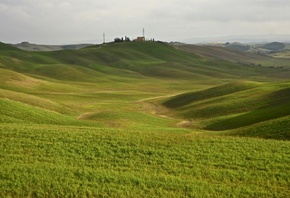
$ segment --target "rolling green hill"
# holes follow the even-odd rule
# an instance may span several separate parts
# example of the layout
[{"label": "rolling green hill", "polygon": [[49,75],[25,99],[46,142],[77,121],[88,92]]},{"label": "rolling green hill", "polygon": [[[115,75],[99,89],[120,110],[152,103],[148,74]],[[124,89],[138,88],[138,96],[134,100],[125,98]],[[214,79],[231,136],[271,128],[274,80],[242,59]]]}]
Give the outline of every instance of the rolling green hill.
[{"label": "rolling green hill", "polygon": [[[152,42],[144,43],[133,42],[131,43],[124,43],[112,45],[106,45],[86,48],[81,50],[70,50],[50,52],[33,52],[21,51],[15,48],[2,44],[1,62],[2,68],[12,69],[16,71],[59,79],[61,75],[64,80],[68,80],[79,79],[83,82],[87,77],[87,81],[96,80],[105,74],[110,75],[104,77],[111,78],[114,76],[121,78],[133,77],[137,78],[141,77],[180,78],[178,79],[201,77],[219,77],[234,78],[238,75],[240,77],[246,77],[249,75],[257,75],[261,74],[265,75],[265,71],[270,76],[274,73],[288,72],[288,70],[278,71],[263,68],[253,65],[236,64],[222,60],[217,60],[213,61],[205,58],[178,50],[165,44]],[[62,75],[62,72],[66,72],[68,75]],[[222,55],[224,52],[220,52]]]},{"label": "rolling green hill", "polygon": [[[290,100],[289,82],[285,82],[269,84],[265,84],[250,82],[235,82],[200,91],[186,93],[170,98],[162,103],[167,107],[173,109],[176,114],[181,117],[188,120],[195,120],[195,122],[199,122],[199,126],[204,129],[213,131],[230,130],[238,131],[243,127],[248,127],[256,130],[257,137],[266,137],[270,136],[266,130],[263,134],[263,125],[269,125],[269,123],[276,123],[273,121],[280,118],[289,120],[290,116],[289,102]],[[271,137],[275,137],[275,133],[280,134],[275,138],[280,139],[290,139],[290,125],[276,126],[271,126],[275,129]],[[246,136],[248,134],[244,133],[242,134]]]},{"label": "rolling green hill", "polygon": [[[286,68],[266,67],[250,64],[240,63],[242,59],[273,62],[277,60],[276,64],[280,63],[280,59],[247,53],[240,53],[223,48],[204,46],[180,45],[173,47],[161,42],[132,42],[93,46],[77,50],[69,50],[46,52],[33,52],[23,51],[6,44],[0,43],[1,86],[0,96],[15,101],[65,115],[90,119],[111,126],[110,122],[117,126],[131,126],[120,122],[122,116],[127,118],[122,121],[130,123],[129,115],[120,115],[119,111],[111,110],[122,104],[121,111],[129,112],[129,114],[135,114],[138,105],[138,100],[146,101],[146,97],[151,98],[163,97],[193,90],[195,91],[179,95],[163,102],[166,107],[174,109],[170,115],[187,120],[198,120],[198,128],[214,131],[234,130],[243,127],[280,118],[288,115],[288,105],[287,100],[280,101],[281,95],[270,99],[269,95],[282,91],[279,86],[285,87],[284,83],[273,85],[266,83],[289,79],[290,71]],[[274,99],[280,100],[279,105],[274,105]],[[110,115],[111,119],[107,122],[104,115]],[[158,113],[159,106],[154,110],[147,111]],[[147,109],[137,110],[138,114]],[[138,119],[140,125],[143,119]],[[130,105],[133,101],[135,105]]]},{"label": "rolling green hill", "polygon": [[289,81],[290,71],[286,66],[285,60],[264,56],[259,56],[211,47],[178,48],[159,42],[131,42],[93,46],[77,50],[69,50],[45,52],[23,51],[0,42],[0,194],[4,197],[254,197],[288,197],[290,176],[289,164],[290,138],[290,85]]}]

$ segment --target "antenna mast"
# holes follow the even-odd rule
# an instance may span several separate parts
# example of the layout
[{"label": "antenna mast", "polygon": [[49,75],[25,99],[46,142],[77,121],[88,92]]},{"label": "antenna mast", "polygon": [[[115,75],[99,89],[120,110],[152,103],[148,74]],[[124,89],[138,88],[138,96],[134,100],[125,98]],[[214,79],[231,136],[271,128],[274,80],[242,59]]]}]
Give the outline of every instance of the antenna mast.
[{"label": "antenna mast", "polygon": [[145,37],[145,29],[143,27],[143,37]]},{"label": "antenna mast", "polygon": [[105,33],[103,33],[103,44],[105,44]]}]

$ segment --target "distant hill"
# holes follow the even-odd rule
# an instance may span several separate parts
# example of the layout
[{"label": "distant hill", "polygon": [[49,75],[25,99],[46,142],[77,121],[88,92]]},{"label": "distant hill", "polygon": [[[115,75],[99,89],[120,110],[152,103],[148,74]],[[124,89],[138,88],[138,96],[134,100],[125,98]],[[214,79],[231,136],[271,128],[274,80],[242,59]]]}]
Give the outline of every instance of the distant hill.
[{"label": "distant hill", "polygon": [[[78,50],[68,51],[67,50],[47,52],[46,53],[12,50],[11,46],[6,45],[8,50],[10,50],[8,58],[4,53],[0,59],[0,64],[4,67],[17,71],[30,73],[57,79],[63,79],[77,81],[85,80],[86,81],[95,81],[100,77],[104,77],[108,80],[113,76],[124,78],[133,77],[135,78],[146,77],[176,79],[199,79],[214,78],[218,79],[242,77],[246,77],[249,75],[265,75],[282,77],[281,74],[286,77],[288,71],[280,69],[272,71],[247,61],[250,59],[257,61],[273,60],[269,57],[260,55],[259,56],[248,53],[244,54],[224,48],[212,47],[186,46],[180,45],[176,48],[164,43],[154,42],[131,42],[129,43],[123,43],[108,45],[92,46]],[[251,70],[245,70],[245,66],[254,68]]]},{"label": "distant hill", "polygon": [[78,44],[60,45],[48,45],[34,44],[27,42],[21,42],[23,43],[16,44],[12,44],[12,46],[14,46],[20,49],[28,51],[50,51],[67,50],[75,50],[83,48],[89,46],[93,45],[91,44]]},{"label": "distant hill", "polygon": [[287,46],[283,43],[277,42],[271,42],[273,43],[268,43],[264,45],[261,46],[261,48],[262,48],[273,51],[278,51],[282,50]]},{"label": "distant hill", "polygon": [[[248,52],[259,54],[266,54],[272,56],[277,56],[277,53],[290,53],[290,44],[288,43],[275,42],[267,43],[256,44],[252,43],[253,44],[232,43],[228,43],[228,42],[223,45],[218,45],[224,47],[234,49],[239,51]],[[284,56],[285,59],[287,56]],[[283,57],[283,56],[281,56],[279,57]]]},{"label": "distant hill", "polygon": [[261,35],[240,35],[228,36],[212,37],[196,38],[192,38],[184,40],[182,40],[182,42],[190,44],[204,44],[221,43],[232,42],[230,43],[236,42],[249,44],[256,43],[267,43],[275,41],[290,43],[290,35],[268,34],[265,34]]},{"label": "distant hill", "polygon": [[272,67],[289,67],[289,59],[290,57],[284,56],[279,59],[271,57],[275,54],[271,53],[269,57],[269,51],[267,54],[267,50],[263,49],[258,46],[254,45],[248,45],[236,43],[224,43],[226,44],[212,45],[196,45],[188,44],[172,45],[177,49],[185,51],[191,53],[196,54],[203,57],[213,59],[217,59],[229,61],[237,63],[242,63],[252,65],[256,65]]},{"label": "distant hill", "polygon": [[234,44],[226,44],[225,46],[232,49],[242,51],[246,51],[250,49],[250,46],[248,45]]}]

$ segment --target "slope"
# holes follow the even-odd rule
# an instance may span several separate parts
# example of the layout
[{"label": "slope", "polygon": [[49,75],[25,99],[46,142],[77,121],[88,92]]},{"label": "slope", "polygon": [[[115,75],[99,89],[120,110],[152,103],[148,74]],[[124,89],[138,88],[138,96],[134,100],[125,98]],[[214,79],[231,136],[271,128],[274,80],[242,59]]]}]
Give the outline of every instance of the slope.
[{"label": "slope", "polygon": [[[275,81],[282,77],[289,78],[289,70],[283,69],[268,68],[252,65],[238,64],[223,60],[215,60],[179,50],[166,44],[158,42],[131,42],[88,47],[80,50],[71,50],[48,52],[30,52],[20,50],[8,45],[1,44],[0,65],[0,75],[2,82],[0,86],[0,96],[12,100],[69,116],[106,123],[105,116],[113,118],[107,123],[115,122],[117,126],[128,126],[121,121],[128,122],[132,119],[135,126],[142,125],[142,120],[152,120],[150,116],[142,114],[143,109],[138,109],[139,101],[153,97],[162,97],[180,92],[207,88],[217,84],[230,83],[203,91],[186,94],[169,101],[164,104],[171,108],[177,108],[179,115],[189,119],[208,119],[211,123],[200,122],[203,129],[212,130],[223,130],[237,128],[235,124],[224,127],[217,126],[222,120],[222,116],[227,117],[260,107],[256,106],[252,108],[241,108],[237,111],[233,109],[235,101],[229,101],[230,105],[226,103],[220,103],[219,100],[238,93],[251,94],[250,90],[260,86],[259,84],[246,81],[231,83],[238,80]],[[134,122],[134,115],[141,116]],[[253,123],[245,122],[242,126],[246,126]],[[269,120],[269,118],[261,118],[260,121]],[[162,120],[166,125],[172,123]],[[257,102],[253,98],[250,102]],[[156,123],[161,122],[157,118]]]},{"label": "slope", "polygon": [[119,80],[132,79],[148,78],[182,79],[199,80],[203,79],[208,80],[223,78],[234,79],[238,77],[247,78],[250,76],[256,77],[260,76],[281,77],[289,74],[288,70],[279,70],[271,68],[261,68],[257,66],[233,63],[222,60],[213,60],[195,55],[191,53],[183,52],[163,43],[151,42],[142,43],[138,42],[125,43],[97,46],[90,47],[79,50],[70,50],[50,52],[25,52],[7,45],[6,49],[3,44],[1,48],[4,49],[0,56],[0,63],[1,67],[28,74],[51,78],[60,80],[93,82],[104,81],[115,81],[117,77]]},{"label": "slope", "polygon": [[229,48],[217,46],[213,46],[207,45],[209,46],[187,45],[174,45],[175,48],[180,50],[187,51],[185,52],[196,54],[203,57],[218,60],[223,60],[237,63],[241,63],[249,65],[255,65],[271,67],[284,67],[289,68],[289,58],[284,57],[279,59],[263,54],[256,53],[252,52],[244,52],[242,51]]},{"label": "slope", "polygon": [[[279,119],[290,121],[290,95],[289,82],[271,83],[236,82],[223,85],[200,91],[181,94],[166,100],[162,104],[171,109],[171,116],[177,116],[195,123],[195,127],[199,127],[206,130],[215,131],[220,131],[231,130],[233,134],[237,134],[232,131],[239,131],[244,127],[247,129],[243,130],[243,135],[247,136],[246,130],[249,132],[254,129],[257,131],[249,134],[255,134],[259,137],[270,137],[278,139],[290,139],[290,125],[288,124],[279,125]],[[272,122],[272,128],[277,130],[275,133],[263,130],[266,126],[270,126]]]},{"label": "slope", "polygon": [[0,123],[6,123],[29,124],[42,124],[57,125],[61,125],[88,126],[98,126],[94,123],[81,121],[78,121],[71,117],[67,116],[54,112],[43,109],[33,106],[24,104],[20,102],[16,102],[8,99],[4,99],[0,98],[0,107],[1,105],[0,113],[1,117],[0,118]]}]

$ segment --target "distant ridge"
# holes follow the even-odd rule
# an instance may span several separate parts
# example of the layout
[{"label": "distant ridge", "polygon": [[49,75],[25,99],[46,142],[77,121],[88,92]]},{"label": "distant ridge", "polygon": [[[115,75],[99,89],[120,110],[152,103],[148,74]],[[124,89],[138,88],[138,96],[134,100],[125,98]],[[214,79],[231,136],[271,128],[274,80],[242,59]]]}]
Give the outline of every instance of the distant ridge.
[{"label": "distant ridge", "polygon": [[275,34],[265,34],[263,35],[240,35],[230,36],[210,37],[205,37],[191,38],[183,40],[181,41],[183,42],[191,44],[202,43],[222,43],[231,42],[250,43],[260,43],[279,42],[283,42],[290,43],[290,34],[277,35]]},{"label": "distant ridge", "polygon": [[23,50],[30,51],[50,51],[67,50],[75,50],[87,47],[92,45],[94,44],[78,44],[60,45],[50,45],[34,44],[27,42],[22,42],[18,44],[12,44],[12,46],[16,47]]}]

